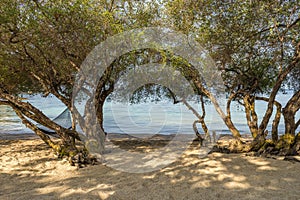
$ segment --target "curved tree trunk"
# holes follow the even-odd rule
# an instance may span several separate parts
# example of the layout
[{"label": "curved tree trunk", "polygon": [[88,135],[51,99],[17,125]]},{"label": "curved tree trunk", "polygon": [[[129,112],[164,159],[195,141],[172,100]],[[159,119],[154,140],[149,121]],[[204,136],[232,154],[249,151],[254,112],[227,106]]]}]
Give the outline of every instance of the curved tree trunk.
[{"label": "curved tree trunk", "polygon": [[[300,108],[300,91],[298,91],[292,96],[283,109],[283,113],[285,125],[285,133],[289,133],[290,134],[295,135],[296,128],[297,128],[299,124],[298,122],[295,122],[295,116],[297,112]],[[296,124],[298,123],[298,125]]]},{"label": "curved tree trunk", "polygon": [[[233,124],[231,118],[231,104],[234,98],[236,97],[237,93],[231,93],[228,100],[227,99],[226,112],[226,118],[229,122],[228,123],[232,125],[230,126],[235,126]],[[234,127],[233,127],[233,131],[236,131],[234,129],[236,128]]]},{"label": "curved tree trunk", "polygon": [[114,89],[114,85],[116,80],[118,76],[118,70],[121,70],[122,67],[119,66],[117,61],[116,61],[108,67],[104,72],[104,73],[98,83],[95,94],[95,98],[97,103],[95,106],[97,119],[100,126],[100,127],[105,134],[106,135],[108,134],[104,131],[103,122],[103,108],[106,98],[112,93]]},{"label": "curved tree trunk", "polygon": [[55,150],[57,150],[58,149],[56,144],[51,140],[51,138],[40,130],[38,129],[39,128],[27,119],[26,118],[20,110],[13,104],[7,101],[0,101],[0,105],[6,105],[12,107],[15,112],[21,120],[24,125],[34,131],[47,145]]},{"label": "curved tree trunk", "polygon": [[192,127],[193,125],[193,129],[197,137],[198,138],[194,140],[195,142],[195,140],[200,141],[201,146],[202,144],[204,140],[204,139],[200,134],[199,132],[196,124],[198,123],[202,123],[201,122],[200,120],[196,120],[194,121]]},{"label": "curved tree trunk", "polygon": [[206,115],[205,103],[204,102],[203,95],[201,95],[200,98],[201,103],[202,115],[201,117],[202,121],[201,119],[202,123],[201,121],[202,128],[205,134],[205,138],[208,139],[206,138],[210,138],[211,141],[211,139],[208,128],[204,120]]},{"label": "curved tree trunk", "polygon": [[[210,138],[209,132],[206,124],[204,120],[205,115],[205,111],[203,111],[203,115],[201,116],[189,103],[188,104],[186,100],[182,100],[183,103],[188,109],[192,111],[194,115],[199,119],[195,121],[194,120],[193,127],[194,131],[196,135],[200,140],[201,141],[205,140],[204,139],[199,133],[196,125],[198,123],[200,123],[204,132],[205,136],[205,139]],[[204,103],[202,98],[202,104]],[[203,107],[202,108],[203,110]]]},{"label": "curved tree trunk", "polygon": [[0,98],[4,99],[12,105],[22,112],[23,115],[46,127],[55,131],[60,137],[66,141],[70,140],[70,137],[74,137],[79,140],[80,140],[80,138],[77,132],[73,130],[70,130],[59,125],[54,122],[45,115],[38,109],[29,103],[27,102],[23,102],[14,97],[14,96],[7,94],[3,93],[0,89]]},{"label": "curved tree trunk", "polygon": [[59,153],[60,149],[60,146],[52,141],[50,137],[43,132],[35,125],[24,117],[24,116],[20,110],[19,110],[14,106],[12,106],[15,112],[22,121],[23,124],[27,127],[34,131],[48,146],[55,150],[55,152]]},{"label": "curved tree trunk", "polygon": [[[202,145],[202,143],[205,139],[210,138],[210,136],[209,131],[204,119],[205,119],[206,113],[204,101],[202,95],[200,95],[201,106],[202,110],[202,116],[184,99],[180,100],[180,101],[176,99],[176,95],[168,88],[168,90],[173,100],[174,104],[181,102],[190,110],[192,111],[192,112],[198,119],[193,122],[193,129],[197,137],[197,140],[199,140],[201,145]],[[205,136],[205,138],[202,137],[199,132],[196,124],[199,123],[200,123],[204,132]]]},{"label": "curved tree trunk", "polygon": [[222,119],[234,137],[238,139],[241,137],[240,133],[236,128],[233,123],[230,116],[228,116],[224,113],[219,104],[216,98],[206,89],[204,87],[198,77],[196,77],[193,81],[195,85],[204,95],[208,97],[213,104],[215,108],[215,109]]}]

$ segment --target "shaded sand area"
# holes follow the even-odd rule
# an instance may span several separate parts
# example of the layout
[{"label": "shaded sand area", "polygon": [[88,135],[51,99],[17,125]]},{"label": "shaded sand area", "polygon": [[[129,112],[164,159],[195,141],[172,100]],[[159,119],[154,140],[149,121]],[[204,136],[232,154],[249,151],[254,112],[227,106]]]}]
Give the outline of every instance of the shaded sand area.
[{"label": "shaded sand area", "polygon": [[[162,199],[260,199],[300,199],[300,163],[247,156],[243,154],[227,154],[213,153],[203,158],[199,158],[198,151],[193,148],[187,149],[184,154],[171,164],[157,171],[144,173],[129,173],[118,171],[104,165],[89,166],[79,169],[68,165],[67,160],[57,160],[53,152],[40,140],[33,135],[29,137],[24,135],[12,136],[0,135],[0,199],[82,199],[153,199],[157,200]],[[114,141],[124,149],[141,149],[146,150],[155,145],[162,145],[160,141],[136,144],[134,141],[119,137]]]}]

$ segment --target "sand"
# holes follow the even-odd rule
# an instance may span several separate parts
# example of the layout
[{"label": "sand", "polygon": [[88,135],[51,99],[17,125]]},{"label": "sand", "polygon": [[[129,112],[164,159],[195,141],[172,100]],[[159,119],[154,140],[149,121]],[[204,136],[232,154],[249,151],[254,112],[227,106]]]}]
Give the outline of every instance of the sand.
[{"label": "sand", "polygon": [[[0,135],[0,199],[72,199],[122,199],[126,200],[135,199],[210,199],[300,199],[300,163],[266,158],[253,157],[242,154],[227,154],[213,153],[199,159],[198,151],[192,148],[189,149],[174,162],[157,171],[144,173],[130,173],[119,171],[104,165],[90,166],[78,169],[69,165],[66,160],[58,160],[52,150],[47,147],[44,143],[35,136],[21,135],[16,136],[6,135]],[[123,149],[127,145],[132,143],[123,143]]]}]

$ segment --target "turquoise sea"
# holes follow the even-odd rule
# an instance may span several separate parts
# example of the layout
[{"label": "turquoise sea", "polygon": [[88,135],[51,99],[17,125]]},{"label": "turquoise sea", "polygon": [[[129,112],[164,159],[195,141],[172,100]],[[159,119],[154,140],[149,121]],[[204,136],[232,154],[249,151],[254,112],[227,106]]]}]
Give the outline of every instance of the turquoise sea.
[{"label": "turquoise sea", "polygon": [[[168,101],[162,101],[160,102],[154,102],[135,104],[125,104],[114,102],[106,102],[104,106],[104,127],[106,132],[113,133],[155,134],[158,133],[162,134],[185,133],[189,134],[193,133],[192,126],[193,121],[197,119],[184,105],[180,104],[175,105]],[[0,134],[3,133],[17,134],[22,133],[32,133],[32,131],[24,126],[10,107],[4,106],[0,106]],[[41,110],[50,118],[54,118],[62,112],[66,108],[59,100],[52,96],[44,98],[39,95],[34,96],[26,96],[28,101]],[[212,105],[208,104],[206,110],[207,114],[206,118],[206,122],[210,130],[214,130],[218,133],[229,133],[226,127],[221,119],[215,111]],[[243,108],[234,101],[232,104],[232,119],[237,128],[243,133],[250,133],[246,123],[245,114]],[[261,120],[267,104],[264,102],[256,102],[256,109],[260,120]],[[288,92],[287,94],[278,94],[277,99],[284,106],[287,100],[291,97],[292,93]],[[284,130],[283,120],[282,118],[279,127],[279,132],[283,134]],[[195,109],[200,110],[199,104],[192,104]],[[220,101],[221,105],[225,106],[225,101]],[[271,122],[268,127],[269,133],[271,129]],[[298,112],[297,116],[299,119],[300,115]],[[297,131],[300,131],[299,127]]]}]

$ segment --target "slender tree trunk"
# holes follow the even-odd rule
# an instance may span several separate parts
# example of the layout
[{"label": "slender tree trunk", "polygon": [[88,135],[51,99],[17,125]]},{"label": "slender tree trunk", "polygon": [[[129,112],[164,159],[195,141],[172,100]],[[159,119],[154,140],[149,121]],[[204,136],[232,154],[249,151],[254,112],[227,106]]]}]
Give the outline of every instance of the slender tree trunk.
[{"label": "slender tree trunk", "polygon": [[205,139],[210,138],[209,131],[206,124],[204,120],[205,118],[206,113],[205,106],[204,102],[203,97],[204,96],[200,95],[201,104],[202,112],[202,116],[188,103],[185,99],[179,100],[176,99],[176,95],[168,88],[167,88],[173,100],[174,104],[176,104],[180,102],[182,102],[188,109],[192,111],[192,112],[198,119],[193,122],[193,129],[196,135],[198,140],[199,140],[201,145],[204,140],[204,139],[200,134],[197,127],[197,123],[200,123],[205,134]]},{"label": "slender tree trunk", "polygon": [[192,111],[194,115],[199,119],[195,121],[194,120],[193,127],[194,131],[197,137],[201,140],[203,140],[202,136],[199,134],[196,124],[199,123],[200,123],[204,132],[205,136],[205,138],[209,138],[209,132],[206,124],[204,120],[204,117],[199,114],[186,100],[182,100],[183,103],[188,109]]},{"label": "slender tree trunk", "polygon": [[24,117],[21,111],[16,108],[17,107],[12,106],[15,112],[22,121],[23,124],[27,127],[34,131],[47,145],[53,149],[58,153],[59,153],[60,147],[59,145],[54,143],[50,138],[49,136],[44,133],[35,125]]},{"label": "slender tree trunk", "polygon": [[53,142],[49,136],[47,135],[33,123],[26,118],[26,113],[24,113],[24,108],[20,108],[20,107],[10,102],[7,105],[11,106],[14,110],[15,112],[22,121],[23,124],[30,129],[35,132],[35,134],[39,136],[45,143],[57,153],[60,157],[67,156],[70,158],[71,158],[77,154],[78,152],[78,150],[74,143],[70,138],[66,139],[62,139],[62,143],[57,143]]},{"label": "slender tree trunk", "polygon": [[241,137],[240,133],[236,128],[233,123],[230,116],[228,116],[224,113],[219,104],[217,100],[209,91],[205,89],[201,82],[198,78],[195,78],[193,81],[195,85],[204,95],[208,97],[213,104],[215,108],[215,109],[222,119],[234,137],[238,139]]},{"label": "slender tree trunk", "polygon": [[204,98],[203,100],[203,95],[201,95],[200,98],[201,104],[202,114],[201,119],[202,117],[202,123],[201,123],[203,131],[204,131],[206,139],[209,138],[210,138],[210,136],[208,128],[205,122],[206,111],[205,107]]},{"label": "slender tree trunk", "polygon": [[22,111],[23,115],[50,129],[54,130],[62,139],[69,140],[69,137],[74,137],[79,140],[80,140],[80,138],[77,132],[73,130],[70,130],[59,125],[54,122],[45,115],[38,109],[30,104],[31,103],[19,101],[18,99],[11,95],[3,93],[2,94],[0,89],[0,98],[2,98],[6,100],[14,106],[18,108],[18,109]]},{"label": "slender tree trunk", "polygon": [[297,129],[300,125],[300,120],[299,118],[295,125],[295,129]]},{"label": "slender tree trunk", "polygon": [[280,120],[281,116],[281,112],[282,108],[281,104],[277,102],[274,102],[277,107],[275,117],[272,124],[272,140],[274,143],[278,141],[278,127]]},{"label": "slender tree trunk", "polygon": [[34,131],[48,146],[54,149],[58,149],[57,148],[56,144],[52,141],[50,137],[41,131],[40,131],[38,127],[31,122],[25,117],[24,116],[22,112],[16,106],[10,102],[6,101],[0,101],[0,105],[6,105],[12,107],[15,112],[21,120],[24,125]]},{"label": "slender tree trunk", "polygon": [[257,119],[258,121],[257,115],[255,111],[255,99],[249,95],[245,95],[243,99],[244,103],[246,117],[248,126],[253,137],[254,139],[257,136],[258,132],[258,128]]},{"label": "slender tree trunk", "polygon": [[98,101],[97,109],[96,116],[97,114],[97,119],[101,129],[102,129],[103,133],[104,132],[103,121],[103,110],[104,102],[100,101]]},{"label": "slender tree trunk", "polygon": [[197,127],[197,123],[201,123],[201,121],[199,120],[195,120],[193,123],[193,129],[197,137],[197,141],[200,141],[201,146],[203,144],[201,143],[205,140],[204,139],[200,134]]}]

